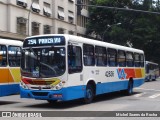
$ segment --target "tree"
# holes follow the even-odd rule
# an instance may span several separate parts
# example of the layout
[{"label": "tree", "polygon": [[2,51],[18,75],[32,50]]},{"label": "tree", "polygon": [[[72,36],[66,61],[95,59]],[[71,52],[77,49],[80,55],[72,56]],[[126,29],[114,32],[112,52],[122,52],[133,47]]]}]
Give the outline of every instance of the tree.
[{"label": "tree", "polygon": [[[151,60],[160,63],[160,61],[157,56],[160,56],[160,51],[157,46],[160,46],[160,15],[130,11],[122,11],[115,9],[100,8],[94,7],[90,7],[89,11],[90,15],[90,17],[89,21],[87,25],[87,35],[89,35],[93,33],[98,36],[100,36],[99,40],[104,40],[102,41],[118,44],[127,46],[132,45],[132,47],[144,50],[146,55],[146,59],[150,61]],[[90,3],[94,5],[95,5],[115,7],[121,8],[125,8],[142,10],[160,12],[159,5],[159,1],[156,2],[152,0],[145,0],[141,3],[140,0],[94,0]],[[121,25],[116,25],[117,23],[121,23]],[[151,50],[154,50],[154,57],[153,55],[153,51]],[[154,47],[156,46],[157,48]]]}]

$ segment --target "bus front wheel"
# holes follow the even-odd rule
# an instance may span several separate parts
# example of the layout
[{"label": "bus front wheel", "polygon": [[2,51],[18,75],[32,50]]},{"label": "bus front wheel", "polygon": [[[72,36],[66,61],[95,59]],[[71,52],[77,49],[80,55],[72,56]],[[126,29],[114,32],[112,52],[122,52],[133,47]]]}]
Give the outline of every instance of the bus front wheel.
[{"label": "bus front wheel", "polygon": [[125,91],[127,95],[129,95],[133,94],[133,81],[130,80],[128,84],[128,87],[126,91]]},{"label": "bus front wheel", "polygon": [[92,86],[91,85],[87,85],[85,99],[84,97],[84,102],[87,104],[91,103],[93,101],[94,95],[94,91]]}]

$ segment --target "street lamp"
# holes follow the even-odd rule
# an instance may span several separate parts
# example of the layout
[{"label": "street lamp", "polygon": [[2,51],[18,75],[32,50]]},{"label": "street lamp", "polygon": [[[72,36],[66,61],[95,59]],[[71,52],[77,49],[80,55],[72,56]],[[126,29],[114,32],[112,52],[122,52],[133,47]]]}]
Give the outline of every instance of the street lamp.
[{"label": "street lamp", "polygon": [[32,0],[31,7],[30,5],[28,16],[28,37],[30,33],[29,31],[30,29],[30,15],[32,7],[32,5],[34,1],[35,0]]},{"label": "street lamp", "polygon": [[121,25],[121,23],[118,23],[110,25],[108,24],[106,29],[105,30],[102,35],[102,41],[104,41],[104,36],[107,30],[113,26],[117,25]]}]

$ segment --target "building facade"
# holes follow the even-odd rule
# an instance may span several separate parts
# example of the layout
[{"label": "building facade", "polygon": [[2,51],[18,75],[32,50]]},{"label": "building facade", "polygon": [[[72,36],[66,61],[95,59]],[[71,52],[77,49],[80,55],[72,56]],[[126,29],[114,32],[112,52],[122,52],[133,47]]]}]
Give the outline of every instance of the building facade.
[{"label": "building facade", "polygon": [[[80,15],[77,15],[77,5],[76,7],[77,0],[0,0],[0,38],[6,38],[22,40],[26,37],[29,36],[37,35],[42,34],[64,34],[85,35],[86,29],[86,23],[89,15],[88,14],[88,9],[85,5],[83,8]],[[83,0],[83,4],[88,4],[88,0]]]}]

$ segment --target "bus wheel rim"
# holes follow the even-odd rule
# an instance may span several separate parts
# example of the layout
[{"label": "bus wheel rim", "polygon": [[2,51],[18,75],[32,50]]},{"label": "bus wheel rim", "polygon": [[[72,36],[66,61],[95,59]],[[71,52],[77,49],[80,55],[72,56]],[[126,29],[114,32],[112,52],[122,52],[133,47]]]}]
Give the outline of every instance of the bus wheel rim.
[{"label": "bus wheel rim", "polygon": [[91,98],[92,96],[92,92],[89,88],[87,91],[87,98]]},{"label": "bus wheel rim", "polygon": [[129,93],[131,94],[133,91],[132,83],[130,83],[129,88]]}]

